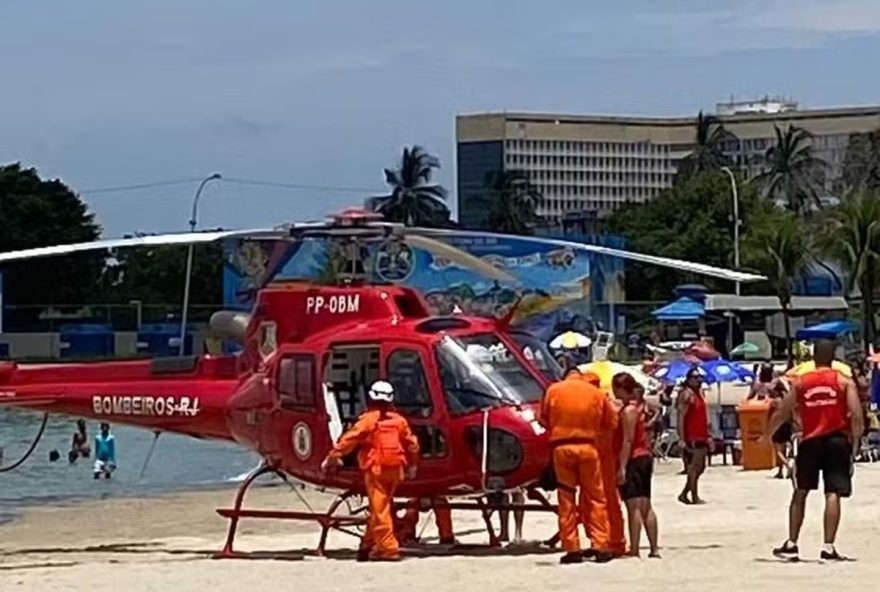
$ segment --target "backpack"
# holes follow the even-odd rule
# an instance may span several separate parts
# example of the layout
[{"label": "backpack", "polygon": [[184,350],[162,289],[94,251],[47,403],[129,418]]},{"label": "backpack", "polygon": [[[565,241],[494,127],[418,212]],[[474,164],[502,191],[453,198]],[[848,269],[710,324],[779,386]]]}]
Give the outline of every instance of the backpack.
[{"label": "backpack", "polygon": [[373,465],[382,468],[399,468],[405,465],[405,453],[401,441],[401,435],[397,422],[389,416],[378,420],[371,434],[370,449],[370,454]]}]

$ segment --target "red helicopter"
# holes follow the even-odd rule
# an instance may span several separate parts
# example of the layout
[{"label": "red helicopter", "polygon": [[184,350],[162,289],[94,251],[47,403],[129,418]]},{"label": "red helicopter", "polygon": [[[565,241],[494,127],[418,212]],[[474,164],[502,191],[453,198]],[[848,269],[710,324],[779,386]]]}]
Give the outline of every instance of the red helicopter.
[{"label": "red helicopter", "polygon": [[[560,375],[546,344],[511,327],[513,309],[501,320],[458,315],[434,317],[419,292],[401,285],[368,283],[363,246],[374,242],[419,247],[500,281],[513,280],[507,273],[441,241],[456,231],[410,228],[383,222],[360,210],[348,210],[328,223],[294,225],[275,230],[227,231],[141,237],[67,245],[0,254],[0,262],[118,247],[164,244],[187,244],[239,237],[293,241],[330,240],[343,255],[341,271],[332,284],[276,283],[260,289],[252,313],[220,311],[209,320],[212,333],[242,346],[239,354],[126,361],[21,365],[14,362],[0,362],[0,403],[50,413],[59,413],[204,438],[233,441],[258,453],[264,463],[241,484],[233,508],[217,511],[232,521],[222,557],[236,556],[232,544],[240,517],[313,520],[322,524],[321,552],[329,529],[347,531],[363,522],[363,516],[337,514],[346,498],[363,493],[363,481],[351,457],[337,473],[322,473],[320,463],[341,433],[364,409],[365,391],[375,379],[388,379],[397,389],[396,407],[407,417],[419,439],[422,457],[417,478],[405,482],[397,493],[405,498],[469,497],[449,507],[483,511],[492,542],[497,542],[487,516],[494,494],[517,488],[534,488],[548,464],[549,448],[545,432],[535,415],[545,387]],[[268,472],[341,492],[325,513],[241,509],[244,494],[256,478]],[[761,279],[754,275],[588,245],[529,237],[518,238],[655,263],[738,281]],[[538,492],[533,495],[539,502],[514,509],[553,510]]]}]

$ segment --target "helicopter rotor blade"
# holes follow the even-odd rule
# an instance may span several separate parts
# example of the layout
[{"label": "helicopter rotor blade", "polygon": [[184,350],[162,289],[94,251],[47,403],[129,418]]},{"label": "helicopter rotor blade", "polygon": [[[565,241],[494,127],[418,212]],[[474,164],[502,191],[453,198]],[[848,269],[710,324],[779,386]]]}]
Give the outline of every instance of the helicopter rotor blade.
[{"label": "helicopter rotor blade", "polygon": [[260,229],[220,231],[213,231],[149,235],[66,244],[0,253],[0,263],[37,258],[65,255],[82,252],[120,248],[151,246],[184,245],[209,243],[229,238],[275,239],[280,240],[289,238],[293,230],[302,227],[314,227],[327,225],[324,223],[296,225],[274,229]]},{"label": "helicopter rotor blade", "polygon": [[423,228],[411,228],[410,231],[417,232],[422,235],[453,238],[457,236],[469,236],[506,239],[514,238],[520,240],[537,244],[549,245],[614,257],[676,269],[737,282],[752,282],[766,280],[766,276],[726,269],[704,264],[628,251],[596,245],[585,244],[566,240],[528,236],[513,236],[498,233],[478,231],[464,231]]},{"label": "helicopter rotor blade", "polygon": [[438,240],[422,235],[403,232],[403,239],[406,243],[429,252],[433,255],[445,258],[460,266],[471,270],[496,281],[508,283],[516,283],[516,277],[460,249]]}]

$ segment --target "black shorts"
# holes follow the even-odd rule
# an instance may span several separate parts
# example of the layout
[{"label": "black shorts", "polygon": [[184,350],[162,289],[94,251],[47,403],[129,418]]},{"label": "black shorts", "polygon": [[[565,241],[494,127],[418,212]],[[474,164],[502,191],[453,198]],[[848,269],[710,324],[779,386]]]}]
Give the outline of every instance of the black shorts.
[{"label": "black shorts", "polygon": [[648,455],[630,459],[627,463],[625,471],[625,479],[624,484],[620,486],[620,497],[625,500],[642,497],[650,499],[652,487],[651,488],[653,469],[653,457]]},{"label": "black shorts", "polygon": [[782,424],[772,436],[771,439],[773,443],[780,444],[785,444],[789,443],[792,437],[792,424],[789,422],[785,422],[787,423]]},{"label": "black shorts", "polygon": [[795,481],[798,489],[810,491],[818,489],[819,477],[821,472],[825,493],[834,493],[847,498],[852,494],[851,459],[851,445],[847,437],[842,432],[816,438],[805,440],[799,443],[797,457],[795,463]]},{"label": "black shorts", "polygon": [[682,457],[686,465],[687,464],[691,464],[693,460],[693,455],[692,451],[699,449],[708,449],[708,441],[693,441],[691,442],[686,442],[685,448],[682,451]]}]

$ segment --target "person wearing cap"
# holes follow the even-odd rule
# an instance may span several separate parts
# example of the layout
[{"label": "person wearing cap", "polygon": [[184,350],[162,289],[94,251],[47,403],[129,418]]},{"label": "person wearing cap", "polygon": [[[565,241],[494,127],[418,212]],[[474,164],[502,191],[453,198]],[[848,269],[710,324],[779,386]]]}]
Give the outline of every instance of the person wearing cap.
[{"label": "person wearing cap", "polygon": [[390,383],[379,380],[370,387],[367,399],[367,409],[350,429],[344,433],[322,463],[321,467],[324,472],[339,466],[343,457],[358,449],[358,465],[363,474],[368,503],[368,516],[366,530],[358,552],[358,560],[396,561],[400,559],[399,543],[395,536],[393,517],[393,501],[396,488],[404,478],[414,478],[419,458],[419,443],[403,416],[393,411],[394,389]]},{"label": "person wearing cap", "polygon": [[678,437],[683,446],[683,456],[687,469],[686,483],[677,500],[684,504],[704,504],[698,493],[699,480],[705,469],[707,457],[711,443],[709,423],[708,407],[702,389],[703,378],[698,368],[694,367],[688,371],[676,402],[678,413]]},{"label": "person wearing cap", "polygon": [[[559,533],[565,554],[560,561],[564,564],[583,562],[578,527],[582,517],[581,508],[586,505],[587,513],[583,518],[592,547],[591,554],[596,562],[607,562],[615,557],[610,548],[610,528],[600,461],[599,441],[609,430],[616,413],[604,391],[584,379],[572,361],[568,359],[564,378],[548,387],[541,406],[540,420],[548,432],[552,450],[552,461],[558,487],[558,511]],[[579,488],[584,503],[576,503]]]}]

